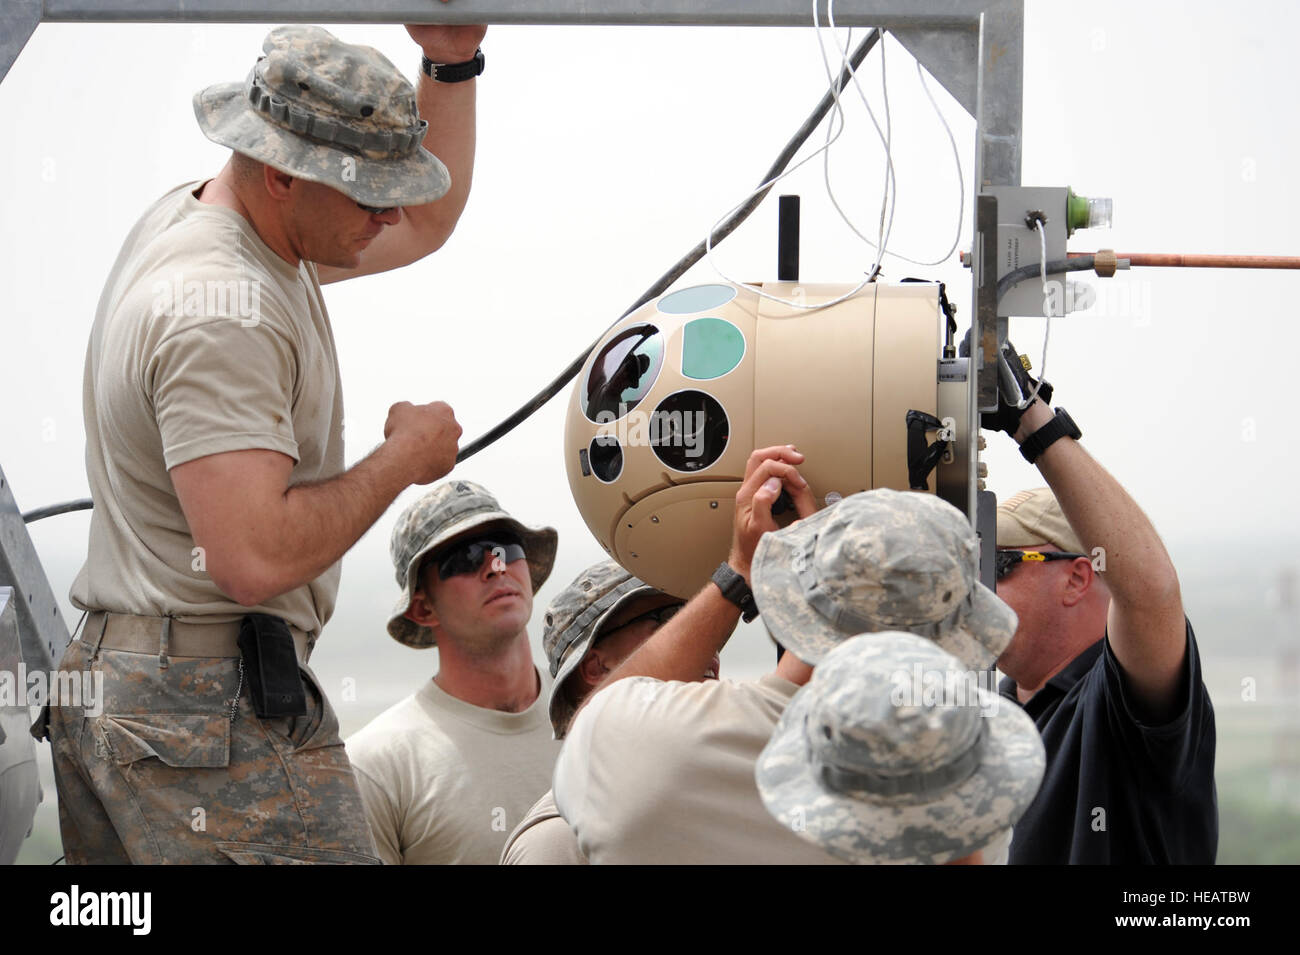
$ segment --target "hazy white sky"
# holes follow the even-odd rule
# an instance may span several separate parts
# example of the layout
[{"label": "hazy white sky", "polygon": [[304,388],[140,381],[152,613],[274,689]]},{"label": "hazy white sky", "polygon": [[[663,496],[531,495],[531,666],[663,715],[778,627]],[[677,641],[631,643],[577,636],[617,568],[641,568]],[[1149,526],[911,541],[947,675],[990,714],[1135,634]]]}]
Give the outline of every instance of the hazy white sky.
[{"label": "hazy white sky", "polygon": [[[459,229],[442,251],[407,269],[326,289],[342,365],[350,462],[376,445],[392,401],[450,401],[469,438],[491,426],[545,383],[746,193],[819,96],[825,76],[810,29],[493,27],[486,38],[475,189]],[[5,290],[0,347],[0,462],[23,509],[87,495],[80,401],[85,344],[102,283],[125,234],[145,207],[170,187],[214,174],[228,153],[201,136],[190,98],[203,85],[245,77],[268,26],[41,25],[0,88],[6,147],[0,154],[0,287]],[[1288,3],[1252,4],[1246,16],[1228,17],[1222,4],[1101,2],[1080,6],[1030,2],[1026,15],[1023,182],[1114,198],[1115,229],[1075,234],[1071,249],[1295,254],[1293,213],[1300,145],[1294,118],[1294,49],[1300,10]],[[1200,538],[1287,536],[1300,522],[1293,486],[1300,455],[1292,430],[1288,354],[1300,276],[1285,272],[1141,270],[1098,285],[1098,307],[1054,322],[1047,375],[1084,432],[1084,443],[1127,485],[1176,549]],[[565,393],[515,433],[456,472],[488,485],[520,518],[560,529],[560,562],[539,606],[585,565],[603,556],[572,504],[560,453]],[[900,197],[892,246],[917,258],[934,258],[950,243],[958,205],[950,149],[905,51],[891,39],[887,52]],[[375,664],[411,661],[381,630],[396,594],[386,551],[396,513],[420,491],[408,491],[345,560],[338,639],[356,647],[381,645]],[[803,279],[855,283],[871,255],[832,215],[815,162],[785,187],[804,196]],[[832,155],[836,190],[860,222],[872,221],[879,198],[881,152],[860,108],[850,107],[849,130]],[[774,201],[719,250],[727,271],[748,278],[775,278]],[[86,519],[83,515],[49,520],[32,528],[57,593],[64,597],[85,549]],[[989,435],[990,487],[1003,496],[1039,481],[1005,436]],[[399,26],[336,26],[342,39],[375,45],[413,76],[420,53]],[[886,278],[920,274],[947,281],[963,327],[971,314],[969,274],[955,263],[924,269],[886,260]],[[969,202],[974,122],[934,83],[959,142]],[[1012,339],[1038,363],[1042,320],[1014,321]],[[873,52],[861,74],[878,105],[879,61]],[[714,278],[705,262],[681,286]]]}]

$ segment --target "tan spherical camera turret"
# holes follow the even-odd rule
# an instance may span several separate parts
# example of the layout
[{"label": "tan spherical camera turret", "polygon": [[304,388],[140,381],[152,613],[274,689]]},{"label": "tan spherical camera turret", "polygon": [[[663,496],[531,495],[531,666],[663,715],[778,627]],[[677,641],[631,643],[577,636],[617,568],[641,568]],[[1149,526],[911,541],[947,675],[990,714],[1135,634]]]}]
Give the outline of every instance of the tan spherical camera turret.
[{"label": "tan spherical camera turret", "polygon": [[[909,489],[907,411],[954,419],[956,441],[927,481],[927,489],[965,507],[966,383],[938,381],[941,323],[937,284],[871,284],[844,302],[818,310],[796,309],[724,282],[672,291],[623,319],[602,338],[579,375],[569,405],[565,436],[566,469],[577,506],[593,535],[616,561],[655,587],[684,598],[694,595],[728,553],[736,493],[753,449],[791,443],[807,456],[800,469],[820,504],[870,488]],[[840,297],[853,287],[769,282],[760,288],[782,299],[814,304]],[[778,518],[783,524],[795,519],[792,510]]]}]

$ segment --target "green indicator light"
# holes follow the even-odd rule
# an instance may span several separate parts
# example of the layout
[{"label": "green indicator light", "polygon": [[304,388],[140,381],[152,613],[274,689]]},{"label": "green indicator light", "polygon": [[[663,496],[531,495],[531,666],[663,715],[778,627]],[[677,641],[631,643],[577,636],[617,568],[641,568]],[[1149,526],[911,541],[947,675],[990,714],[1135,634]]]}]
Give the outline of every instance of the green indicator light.
[{"label": "green indicator light", "polygon": [[1087,228],[1089,221],[1089,208],[1088,199],[1075,195],[1071,189],[1067,198],[1067,228],[1070,233],[1078,229]]},{"label": "green indicator light", "polygon": [[1077,196],[1071,188],[1068,192],[1066,216],[1068,236],[1078,229],[1097,228],[1109,228],[1112,220],[1112,200],[1108,198],[1089,198]]}]

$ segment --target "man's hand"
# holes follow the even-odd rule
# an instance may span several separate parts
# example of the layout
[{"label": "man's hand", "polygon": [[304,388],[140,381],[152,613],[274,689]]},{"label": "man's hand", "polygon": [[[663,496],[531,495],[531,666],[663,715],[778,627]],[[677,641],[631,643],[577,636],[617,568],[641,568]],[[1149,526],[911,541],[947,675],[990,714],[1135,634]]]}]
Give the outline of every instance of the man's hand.
[{"label": "man's hand", "polygon": [[[981,414],[981,427],[986,430],[1004,431],[1010,435],[1016,436],[1021,426],[1023,416],[1032,408],[1045,406],[1052,399],[1053,387],[1049,382],[1036,379],[1029,375],[1011,342],[1007,341],[1002,347],[998,360],[998,410]],[[1026,409],[1020,409],[1019,403],[1031,394],[1036,396]],[[1014,385],[1007,383],[1008,376],[1015,381]]]},{"label": "man's hand", "polygon": [[434,63],[460,63],[470,60],[479,48],[487,30],[487,25],[427,25],[406,25],[406,29],[411,37],[422,49],[425,55]]},{"label": "man's hand", "polygon": [[748,581],[754,552],[763,533],[776,530],[778,526],[772,514],[772,507],[783,490],[787,491],[800,518],[807,517],[816,511],[816,502],[808,483],[795,468],[806,458],[790,444],[755,450],[747,462],[744,480],[736,495],[733,540],[728,563]]},{"label": "man's hand", "polygon": [[416,406],[408,402],[399,402],[390,407],[384,430],[385,441],[391,443],[400,460],[408,470],[411,484],[426,485],[441,478],[451,471],[455,464],[459,439],[463,432],[450,406],[440,401]]}]

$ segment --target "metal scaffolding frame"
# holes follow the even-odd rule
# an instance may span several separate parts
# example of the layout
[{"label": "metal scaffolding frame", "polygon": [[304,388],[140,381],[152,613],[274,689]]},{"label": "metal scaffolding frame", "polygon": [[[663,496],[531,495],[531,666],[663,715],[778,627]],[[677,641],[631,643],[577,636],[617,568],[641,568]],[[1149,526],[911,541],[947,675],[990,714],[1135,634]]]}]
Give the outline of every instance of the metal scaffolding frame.
[{"label": "metal scaffolding frame", "polygon": [[[976,373],[967,375],[971,398],[968,434],[978,432],[979,410],[996,408],[996,347],[1006,337],[1006,319],[996,316],[996,263],[982,251],[996,233],[996,204],[991,196],[978,194],[986,187],[1021,185],[1023,46],[1023,0],[838,0],[834,12],[838,26],[876,26],[888,30],[977,121],[971,272]],[[428,0],[367,0],[363,10],[356,0],[0,0],[0,82],[40,22],[487,23],[505,25],[627,25],[806,26],[812,14],[805,0],[548,0],[544,7],[533,0],[476,0],[472,3],[433,3]],[[71,638],[16,504],[0,470],[0,585],[13,586],[24,655],[30,666],[51,667]],[[977,441],[969,441],[967,512],[977,527]]]}]

